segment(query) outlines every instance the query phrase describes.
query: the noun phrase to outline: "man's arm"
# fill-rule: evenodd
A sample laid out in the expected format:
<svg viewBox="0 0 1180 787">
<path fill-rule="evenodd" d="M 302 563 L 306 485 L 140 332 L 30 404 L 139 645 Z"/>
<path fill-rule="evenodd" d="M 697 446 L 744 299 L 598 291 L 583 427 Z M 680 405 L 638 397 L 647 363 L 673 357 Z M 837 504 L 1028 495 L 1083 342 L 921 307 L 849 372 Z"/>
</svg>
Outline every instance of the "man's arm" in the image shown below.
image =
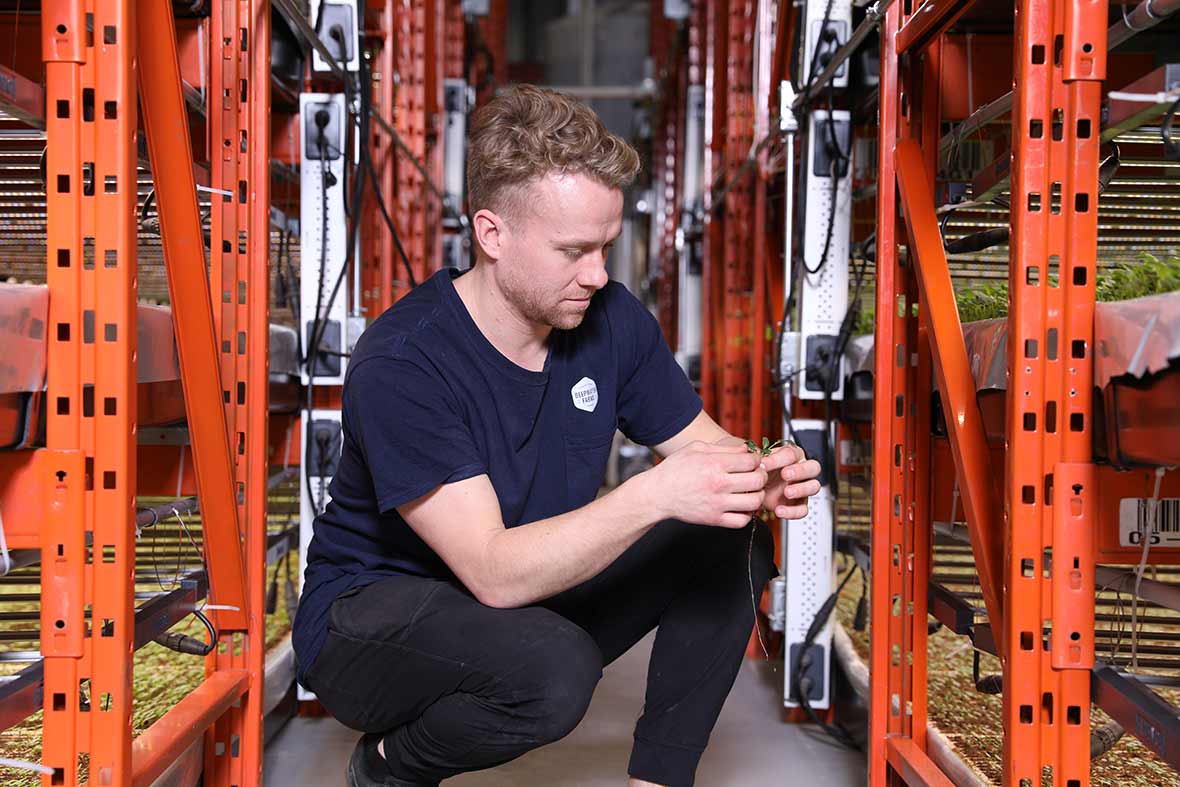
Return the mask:
<svg viewBox="0 0 1180 787">
<path fill-rule="evenodd" d="M 512 528 L 504 527 L 496 494 L 486 474 L 441 486 L 419 499 L 398 507 L 399 513 L 483 604 L 505 608 L 525 606 L 558 593 L 597 575 L 661 519 L 673 518 L 704 525 L 741 528 L 762 505 L 767 477 L 756 456 L 739 447 L 721 447 L 692 442 L 657 467 L 636 476 L 605 496 L 569 513 Z"/>
<path fill-rule="evenodd" d="M 807 498 L 817 493 L 820 487 L 817 479 L 822 469 L 816 460 L 808 460 L 803 450 L 791 443 L 777 448 L 762 460 L 762 466 L 770 476 L 764 490 L 766 494 L 765 506 L 781 519 L 801 519 L 808 513 Z M 702 410 L 690 424 L 672 438 L 653 447 L 659 456 L 667 457 L 689 443 L 696 441 L 719 446 L 745 446 L 745 439 L 730 434 Z M 761 436 L 752 434 L 751 439 L 757 442 Z"/>
</svg>

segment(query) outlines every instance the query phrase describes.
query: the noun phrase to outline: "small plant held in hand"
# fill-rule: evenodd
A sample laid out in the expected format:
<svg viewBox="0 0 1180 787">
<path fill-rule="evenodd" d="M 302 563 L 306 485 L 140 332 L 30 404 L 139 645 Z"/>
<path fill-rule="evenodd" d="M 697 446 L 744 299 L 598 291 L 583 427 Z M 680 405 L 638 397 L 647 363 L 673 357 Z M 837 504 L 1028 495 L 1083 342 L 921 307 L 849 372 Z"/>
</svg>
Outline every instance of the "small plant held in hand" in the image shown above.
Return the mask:
<svg viewBox="0 0 1180 787">
<path fill-rule="evenodd" d="M 772 443 L 769 438 L 764 436 L 760 445 L 754 441 L 749 439 L 745 440 L 745 444 L 749 453 L 759 453 L 763 456 L 767 456 L 780 446 L 784 445 L 783 440 L 777 440 Z"/>
<path fill-rule="evenodd" d="M 754 538 L 758 522 L 764 522 L 768 512 L 764 509 L 751 519 L 748 553 L 748 574 L 751 596 L 751 600 L 756 622 L 755 627 L 759 641 L 767 661 L 771 663 L 773 672 L 775 666 L 771 661 L 767 647 L 762 635 L 762 625 L 757 622 L 759 614 L 756 591 L 753 584 L 752 573 L 752 554 Z M 760 444 L 752 440 L 745 440 L 745 445 L 748 451 L 766 457 L 778 448 L 784 445 L 795 445 L 790 441 L 776 440 L 772 442 L 768 437 L 764 436 Z"/>
</svg>

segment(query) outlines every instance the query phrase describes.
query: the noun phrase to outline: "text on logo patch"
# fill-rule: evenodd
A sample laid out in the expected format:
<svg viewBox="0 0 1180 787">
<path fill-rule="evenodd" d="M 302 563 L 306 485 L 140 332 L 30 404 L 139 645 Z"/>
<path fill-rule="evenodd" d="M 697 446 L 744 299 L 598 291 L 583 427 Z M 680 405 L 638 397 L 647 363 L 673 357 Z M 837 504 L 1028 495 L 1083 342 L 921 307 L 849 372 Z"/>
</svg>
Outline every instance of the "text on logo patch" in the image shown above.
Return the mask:
<svg viewBox="0 0 1180 787">
<path fill-rule="evenodd" d="M 584 377 L 572 387 L 571 394 L 574 406 L 580 410 L 587 412 L 593 412 L 596 408 L 598 401 L 598 393 L 595 381 L 586 377 Z"/>
</svg>

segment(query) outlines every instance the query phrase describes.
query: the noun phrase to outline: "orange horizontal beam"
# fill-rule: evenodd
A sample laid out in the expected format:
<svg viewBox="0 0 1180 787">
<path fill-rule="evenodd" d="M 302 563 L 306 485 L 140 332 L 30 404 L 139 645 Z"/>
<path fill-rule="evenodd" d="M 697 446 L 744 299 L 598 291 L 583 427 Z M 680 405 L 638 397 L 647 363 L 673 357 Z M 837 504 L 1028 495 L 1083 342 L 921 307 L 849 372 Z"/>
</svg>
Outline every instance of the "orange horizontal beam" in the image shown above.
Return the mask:
<svg viewBox="0 0 1180 787">
<path fill-rule="evenodd" d="M 43 129 L 45 125 L 44 110 L 44 88 L 14 71 L 0 64 L 0 105 L 5 111 L 28 125 Z"/>
<path fill-rule="evenodd" d="M 968 524 L 969 531 L 988 615 L 997 634 L 1003 631 L 1001 594 L 1004 562 L 1001 522 L 995 503 L 1000 499 L 993 477 L 983 419 L 977 399 L 975 383 L 969 363 L 946 257 L 922 151 L 916 140 L 908 139 L 898 142 L 894 155 L 898 184 L 909 240 L 909 251 L 914 258 L 921 296 L 920 306 L 928 321 L 933 359 Z"/>
<path fill-rule="evenodd" d="M 974 0 L 926 0 L 905 21 L 896 35 L 896 51 L 899 56 L 912 48 L 921 47 L 945 31 L 974 4 Z"/>
<path fill-rule="evenodd" d="M 229 670 L 214 673 L 163 716 L 134 741 L 132 752 L 132 787 L 148 787 L 176 760 L 243 695 L 247 688 L 250 674 L 244 670 Z"/>
<path fill-rule="evenodd" d="M 953 783 L 945 774 L 912 739 L 905 737 L 891 737 L 886 740 L 886 751 L 889 764 L 909 787 L 953 787 Z"/>
</svg>

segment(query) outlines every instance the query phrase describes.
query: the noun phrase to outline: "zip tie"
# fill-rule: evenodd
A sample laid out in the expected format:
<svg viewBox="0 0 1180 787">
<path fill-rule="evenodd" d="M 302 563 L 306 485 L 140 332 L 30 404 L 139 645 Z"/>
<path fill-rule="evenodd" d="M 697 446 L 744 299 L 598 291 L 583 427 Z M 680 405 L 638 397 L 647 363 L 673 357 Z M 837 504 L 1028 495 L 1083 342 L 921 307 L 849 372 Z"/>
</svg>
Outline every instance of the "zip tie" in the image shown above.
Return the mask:
<svg viewBox="0 0 1180 787">
<path fill-rule="evenodd" d="M 34 772 L 39 774 L 52 776 L 55 771 L 51 768 L 38 763 L 4 757 L 0 757 L 0 767 L 5 767 Z"/>
<path fill-rule="evenodd" d="M 241 608 L 237 606 L 214 604 L 207 604 L 201 608 L 201 611 L 211 610 L 241 611 Z"/>
<path fill-rule="evenodd" d="M 203 192 L 213 194 L 220 194 L 218 195 L 233 197 L 233 192 L 227 190 L 204 186 L 198 184 L 195 189 L 199 192 Z"/>
<path fill-rule="evenodd" d="M 7 545 L 3 524 L 2 516 L 0 516 L 0 576 L 5 576 L 11 571 L 13 566 Z"/>
<path fill-rule="evenodd" d="M 184 444 L 180 444 L 180 453 L 178 467 L 178 477 L 175 497 L 179 499 L 181 496 L 183 486 L 184 474 L 184 466 L 185 448 Z"/>
<path fill-rule="evenodd" d="M 1108 95 L 1110 99 L 1120 101 L 1151 103 L 1165 103 L 1174 101 L 1180 96 L 1180 92 L 1175 91 L 1171 92 L 1162 91 L 1154 93 L 1140 93 L 1121 91 L 1111 91 Z"/>
</svg>

